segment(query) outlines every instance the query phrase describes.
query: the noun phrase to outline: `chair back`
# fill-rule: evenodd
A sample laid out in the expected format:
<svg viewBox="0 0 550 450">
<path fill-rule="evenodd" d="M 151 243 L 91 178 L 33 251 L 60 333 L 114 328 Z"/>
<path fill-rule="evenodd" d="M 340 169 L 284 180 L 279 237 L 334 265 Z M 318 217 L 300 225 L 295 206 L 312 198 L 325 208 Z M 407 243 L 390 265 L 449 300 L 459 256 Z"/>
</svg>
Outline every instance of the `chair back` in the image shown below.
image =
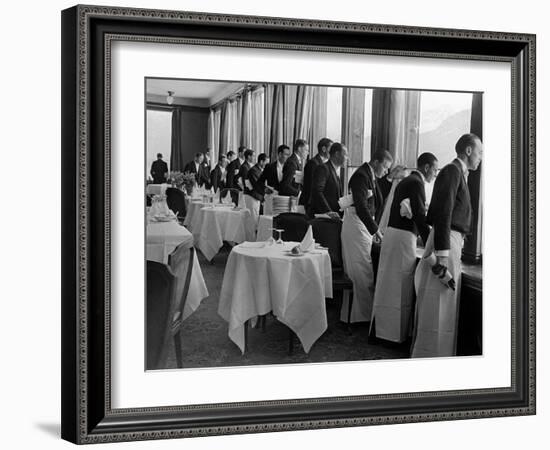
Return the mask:
<svg viewBox="0 0 550 450">
<path fill-rule="evenodd" d="M 175 300 L 176 278 L 166 265 L 153 261 L 147 261 L 147 274 L 146 337 L 146 369 L 150 370 L 158 368 L 163 360 L 170 336 L 170 331 L 172 319 L 172 312 L 175 307 Z"/>
<path fill-rule="evenodd" d="M 293 241 L 297 242 L 302 241 L 307 231 L 309 224 L 307 217 L 305 214 L 289 212 L 279 214 L 273 218 L 273 224 L 274 228 L 283 229 L 282 238 L 285 241 Z M 274 236 L 276 239 L 276 234 Z"/>
<path fill-rule="evenodd" d="M 186 203 L 185 194 L 181 190 L 177 188 L 170 187 L 166 189 L 166 201 L 169 209 L 170 209 L 177 215 L 179 219 L 183 219 L 186 215 Z"/>
<path fill-rule="evenodd" d="M 341 219 L 316 218 L 310 221 L 315 241 L 327 248 L 330 256 L 333 269 L 343 268 L 341 237 L 342 222 Z"/>
<path fill-rule="evenodd" d="M 233 202 L 237 205 L 238 205 L 239 190 L 235 188 L 224 188 L 220 190 L 220 203 L 227 194 L 229 191 Z"/>
</svg>

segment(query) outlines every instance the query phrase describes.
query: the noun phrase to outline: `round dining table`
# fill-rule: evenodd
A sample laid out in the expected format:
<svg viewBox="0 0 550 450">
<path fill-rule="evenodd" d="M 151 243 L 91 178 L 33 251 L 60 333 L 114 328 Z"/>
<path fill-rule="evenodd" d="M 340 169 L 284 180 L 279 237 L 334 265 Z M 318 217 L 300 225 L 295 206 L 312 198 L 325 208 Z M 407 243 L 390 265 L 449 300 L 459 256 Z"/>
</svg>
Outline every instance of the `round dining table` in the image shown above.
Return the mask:
<svg viewBox="0 0 550 450">
<path fill-rule="evenodd" d="M 245 353 L 245 325 L 248 320 L 271 312 L 297 335 L 306 353 L 327 328 L 327 322 L 325 298 L 332 298 L 332 270 L 330 258 L 327 249 L 315 249 L 297 256 L 291 254 L 290 250 L 299 243 L 293 242 L 285 242 L 281 244 L 266 242 L 245 242 L 232 248 L 227 261 L 220 295 L 218 312 L 228 323 L 228 337 Z"/>
</svg>

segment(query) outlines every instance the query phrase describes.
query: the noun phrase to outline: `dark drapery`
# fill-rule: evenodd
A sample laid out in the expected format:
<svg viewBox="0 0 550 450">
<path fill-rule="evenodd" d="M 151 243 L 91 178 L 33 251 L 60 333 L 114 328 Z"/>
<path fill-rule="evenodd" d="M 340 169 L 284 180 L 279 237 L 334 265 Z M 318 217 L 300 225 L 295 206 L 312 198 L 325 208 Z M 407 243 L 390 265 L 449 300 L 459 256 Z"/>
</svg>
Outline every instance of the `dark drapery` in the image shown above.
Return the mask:
<svg viewBox="0 0 550 450">
<path fill-rule="evenodd" d="M 172 133 L 171 146 L 170 169 L 172 171 L 184 171 L 185 161 L 183 161 L 182 148 L 182 141 L 181 118 L 181 110 L 178 108 L 172 108 Z"/>
<path fill-rule="evenodd" d="M 373 153 L 379 149 L 388 149 L 390 141 L 390 118 L 391 96 L 391 89 L 373 89 L 372 104 L 371 149 Z"/>
<path fill-rule="evenodd" d="M 271 113 L 270 136 L 270 145 L 269 145 L 271 160 L 275 159 L 277 155 L 277 147 L 284 143 L 284 85 L 275 85 L 273 88 L 273 92 L 271 101 L 272 107 Z"/>
</svg>

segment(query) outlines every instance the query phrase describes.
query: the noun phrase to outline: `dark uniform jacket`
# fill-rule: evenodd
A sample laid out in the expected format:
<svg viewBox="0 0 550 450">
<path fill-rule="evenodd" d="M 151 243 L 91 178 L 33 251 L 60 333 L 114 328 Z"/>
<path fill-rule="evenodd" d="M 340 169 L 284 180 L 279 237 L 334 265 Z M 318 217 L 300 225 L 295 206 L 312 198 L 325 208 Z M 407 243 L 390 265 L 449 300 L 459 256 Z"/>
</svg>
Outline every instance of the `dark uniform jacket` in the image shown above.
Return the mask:
<svg viewBox="0 0 550 450">
<path fill-rule="evenodd" d="M 450 249 L 450 231 L 454 230 L 467 235 L 471 229 L 471 224 L 472 216 L 470 195 L 462 165 L 457 158 L 440 171 L 435 181 L 432 197 L 427 215 L 427 223 L 433 226 L 434 232 L 434 247 L 436 251 Z"/>
<path fill-rule="evenodd" d="M 242 162 L 237 158 L 230 162 L 226 168 L 227 172 L 226 187 L 229 188 L 234 188 L 240 190 L 242 189 L 239 186 L 237 181 L 240 168 Z"/>
<path fill-rule="evenodd" d="M 263 202 L 264 198 L 264 193 L 265 185 L 260 183 L 262 173 L 262 169 L 256 164 L 248 170 L 247 174 L 247 178 L 249 182 L 253 188 L 252 190 L 245 186 L 244 193 L 251 196 L 257 200 Z"/>
<path fill-rule="evenodd" d="M 383 205 L 383 198 L 376 182 L 374 174 L 369 164 L 365 163 L 355 171 L 350 179 L 349 185 L 352 195 L 354 204 L 357 214 L 371 235 L 375 234 L 378 230 L 378 224 L 375 218 L 377 211 L 382 209 Z M 369 190 L 373 193 L 371 196 L 368 195 Z"/>
<path fill-rule="evenodd" d="M 280 188 L 280 184 L 278 178 L 277 170 L 277 166 L 278 162 L 274 160 L 274 162 L 267 164 L 264 169 L 262 173 L 260 178 L 259 183 L 265 186 L 266 184 L 279 192 Z"/>
<path fill-rule="evenodd" d="M 388 224 L 389 227 L 412 232 L 416 237 L 419 233 L 425 245 L 426 243 L 430 229 L 426 222 L 426 200 L 424 182 L 421 174 L 414 170 L 410 175 L 399 182 L 395 189 L 393 200 L 390 209 L 390 214 Z M 401 215 L 401 202 L 407 198 L 409 199 L 412 213 L 412 220 L 406 217 Z"/>
<path fill-rule="evenodd" d="M 168 171 L 168 167 L 167 163 L 162 160 L 156 159 L 152 164 L 150 172 L 153 179 L 153 183 L 158 184 L 166 183 L 166 180 L 165 176 Z"/>
<path fill-rule="evenodd" d="M 226 181 L 222 180 L 222 171 L 219 165 L 219 164 L 215 166 L 215 168 L 211 171 L 210 178 L 210 183 L 214 191 L 220 190 L 225 188 L 226 186 Z M 227 169 L 226 171 L 226 178 L 227 176 Z"/>
<path fill-rule="evenodd" d="M 203 163 L 200 163 L 198 173 L 196 166 L 195 161 L 190 161 L 185 167 L 183 171 L 195 174 L 195 178 L 197 182 L 197 185 L 201 186 L 210 183 L 208 170 Z"/>
<path fill-rule="evenodd" d="M 294 179 L 295 173 L 302 170 L 302 168 L 299 160 L 294 152 L 287 160 L 283 168 L 283 175 L 280 184 L 279 194 L 286 196 L 293 196 L 295 197 L 299 195 L 301 188 L 301 184 L 295 182 Z"/>
<path fill-rule="evenodd" d="M 316 166 L 313 176 L 311 190 L 311 210 L 313 214 L 325 213 L 330 211 L 339 212 L 340 208 L 338 202 L 339 198 L 342 197 L 344 190 L 344 171 L 341 169 L 339 178 L 332 163 L 330 161 Z"/>
<path fill-rule="evenodd" d="M 314 172 L 317 167 L 324 164 L 321 157 L 318 153 L 316 156 L 308 160 L 304 168 L 303 185 L 302 189 L 302 193 L 299 200 L 299 205 L 304 205 L 306 210 L 308 210 L 311 203 L 311 195 Z"/>
<path fill-rule="evenodd" d="M 244 163 L 240 165 L 240 167 L 238 177 L 241 181 L 241 185 L 245 188 L 246 188 L 245 180 L 247 180 L 248 171 L 252 168 L 251 164 L 246 161 Z"/>
</svg>

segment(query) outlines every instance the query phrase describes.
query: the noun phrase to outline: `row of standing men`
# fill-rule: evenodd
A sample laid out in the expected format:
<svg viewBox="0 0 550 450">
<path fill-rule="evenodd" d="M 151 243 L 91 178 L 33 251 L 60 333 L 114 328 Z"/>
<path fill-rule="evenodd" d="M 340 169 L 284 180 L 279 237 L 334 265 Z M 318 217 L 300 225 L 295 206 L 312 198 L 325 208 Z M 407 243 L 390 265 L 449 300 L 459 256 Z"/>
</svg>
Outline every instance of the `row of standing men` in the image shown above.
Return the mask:
<svg viewBox="0 0 550 450">
<path fill-rule="evenodd" d="M 377 337 L 395 342 L 403 342 L 412 334 L 412 357 L 451 356 L 456 354 L 458 311 L 460 298 L 461 252 L 465 235 L 470 232 L 472 217 L 467 178 L 468 170 L 477 170 L 482 157 L 482 143 L 475 134 L 464 134 L 455 144 L 456 158 L 439 171 L 437 158 L 429 152 L 418 156 L 417 167 L 401 179 L 388 177 L 393 160 L 391 154 L 384 150 L 375 151 L 371 159 L 356 169 L 347 184 L 353 202 L 341 212 L 338 200 L 346 194 L 344 172 L 348 151 L 345 145 L 326 138 L 319 140 L 316 155 L 308 160 L 309 146 L 305 140 L 297 139 L 292 150 L 284 144 L 278 148 L 276 161 L 269 163 L 268 156 L 262 153 L 255 158 L 254 150 L 239 148 L 237 156 L 231 152 L 221 156 L 216 166 L 210 171 L 199 152 L 185 170 L 196 173 L 197 182 L 217 190 L 228 187 L 244 191 L 245 202 L 256 218 L 265 194 L 274 191 L 280 194 L 295 197 L 308 215 L 323 214 L 343 219 L 341 238 L 344 268 L 354 285 L 354 299 L 350 316 L 352 322 L 371 322 Z M 371 254 L 373 241 L 381 245 L 376 281 Z M 429 209 L 426 204 L 425 184 L 435 180 Z M 418 235 L 424 244 L 424 253 L 418 265 L 416 252 Z M 348 303 L 344 302 L 341 313 L 342 320 L 348 320 Z M 411 310 L 416 293 L 416 310 Z"/>
</svg>

